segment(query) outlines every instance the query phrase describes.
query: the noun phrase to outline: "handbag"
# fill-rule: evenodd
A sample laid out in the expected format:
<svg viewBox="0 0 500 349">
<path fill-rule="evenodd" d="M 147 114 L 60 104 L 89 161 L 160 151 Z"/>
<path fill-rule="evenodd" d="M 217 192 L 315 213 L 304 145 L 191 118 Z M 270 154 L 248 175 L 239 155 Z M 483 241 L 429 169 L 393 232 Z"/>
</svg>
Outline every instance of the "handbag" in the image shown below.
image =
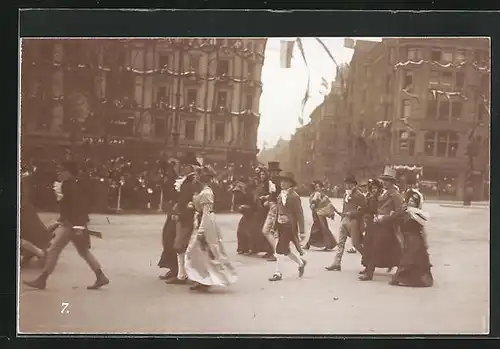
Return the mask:
<svg viewBox="0 0 500 349">
<path fill-rule="evenodd" d="M 320 202 L 319 205 L 320 209 L 317 209 L 316 213 L 320 216 L 324 216 L 329 218 L 334 219 L 336 211 L 333 205 L 330 200 L 326 195 Z"/>
</svg>

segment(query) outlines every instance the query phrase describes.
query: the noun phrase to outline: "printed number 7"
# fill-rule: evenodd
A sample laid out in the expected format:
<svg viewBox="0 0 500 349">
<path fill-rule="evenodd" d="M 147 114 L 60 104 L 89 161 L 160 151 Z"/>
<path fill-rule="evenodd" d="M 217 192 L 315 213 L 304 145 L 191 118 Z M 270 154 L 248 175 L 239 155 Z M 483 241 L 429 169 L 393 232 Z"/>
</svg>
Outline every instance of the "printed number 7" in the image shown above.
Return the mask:
<svg viewBox="0 0 500 349">
<path fill-rule="evenodd" d="M 62 305 L 61 314 L 67 314 L 69 313 L 69 309 L 66 308 L 69 306 L 69 303 L 66 302 L 62 302 L 61 307 Z"/>
</svg>

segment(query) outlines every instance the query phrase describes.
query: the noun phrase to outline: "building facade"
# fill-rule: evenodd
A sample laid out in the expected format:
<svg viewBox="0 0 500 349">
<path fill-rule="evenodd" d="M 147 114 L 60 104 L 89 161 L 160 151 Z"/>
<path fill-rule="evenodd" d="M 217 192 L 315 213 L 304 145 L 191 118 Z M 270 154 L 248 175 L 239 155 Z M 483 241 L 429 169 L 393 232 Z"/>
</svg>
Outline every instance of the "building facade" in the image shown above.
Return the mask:
<svg viewBox="0 0 500 349">
<path fill-rule="evenodd" d="M 353 173 L 361 180 L 379 175 L 386 165 L 415 165 L 423 168 L 421 182 L 427 195 L 441 197 L 462 197 L 465 183 L 472 180 L 477 200 L 485 197 L 485 183 L 489 182 L 490 84 L 490 43 L 488 39 L 476 38 L 400 38 L 396 39 L 384 39 L 380 42 L 357 40 L 348 72 L 337 76 L 337 82 L 343 80 L 336 93 L 331 93 L 311 115 L 310 123 L 296 132 L 291 141 L 295 147 L 291 154 L 304 154 L 296 157 L 297 169 L 305 180 L 319 179 L 323 175 L 338 184 L 347 173 Z M 309 168 L 307 173 L 300 168 Z M 313 165 L 304 166 L 309 162 Z"/>
<path fill-rule="evenodd" d="M 161 152 L 175 156 L 188 150 L 215 161 L 252 162 L 256 156 L 257 130 L 259 123 L 259 101 L 262 90 L 261 76 L 266 39 L 213 39 L 84 40 L 50 39 L 27 39 L 22 42 L 22 140 L 27 149 L 39 146 L 62 146 L 70 144 L 81 150 L 109 155 L 122 154 L 157 157 Z"/>
</svg>

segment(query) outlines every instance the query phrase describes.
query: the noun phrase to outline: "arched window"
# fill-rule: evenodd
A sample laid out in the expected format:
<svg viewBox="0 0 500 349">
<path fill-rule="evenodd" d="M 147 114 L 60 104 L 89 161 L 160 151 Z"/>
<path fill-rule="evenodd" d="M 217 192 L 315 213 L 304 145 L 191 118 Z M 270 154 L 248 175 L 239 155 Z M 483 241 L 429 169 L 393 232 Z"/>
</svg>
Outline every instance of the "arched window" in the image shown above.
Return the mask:
<svg viewBox="0 0 500 349">
<path fill-rule="evenodd" d="M 435 152 L 435 145 L 436 133 L 434 132 L 428 132 L 425 134 L 424 145 L 425 149 L 424 150 L 424 154 L 427 156 L 433 156 Z"/>
</svg>

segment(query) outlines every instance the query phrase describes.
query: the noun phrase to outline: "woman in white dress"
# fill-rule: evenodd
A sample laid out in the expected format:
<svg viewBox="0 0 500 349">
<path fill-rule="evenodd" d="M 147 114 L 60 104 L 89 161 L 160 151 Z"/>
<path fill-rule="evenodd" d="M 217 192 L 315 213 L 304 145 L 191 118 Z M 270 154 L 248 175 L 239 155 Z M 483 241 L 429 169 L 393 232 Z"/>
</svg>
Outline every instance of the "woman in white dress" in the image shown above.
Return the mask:
<svg viewBox="0 0 500 349">
<path fill-rule="evenodd" d="M 207 291 L 210 286 L 227 286 L 237 281 L 237 275 L 235 269 L 229 260 L 222 242 L 222 238 L 219 227 L 216 222 L 216 216 L 214 212 L 214 194 L 209 185 L 215 176 L 215 171 L 209 167 L 203 167 L 199 178 L 202 188 L 199 194 L 195 194 L 193 198 L 193 204 L 196 210 L 195 219 L 195 229 L 192 235 L 190 243 L 186 253 L 186 271 L 189 279 L 196 284 L 189 289 L 202 292 Z"/>
</svg>

